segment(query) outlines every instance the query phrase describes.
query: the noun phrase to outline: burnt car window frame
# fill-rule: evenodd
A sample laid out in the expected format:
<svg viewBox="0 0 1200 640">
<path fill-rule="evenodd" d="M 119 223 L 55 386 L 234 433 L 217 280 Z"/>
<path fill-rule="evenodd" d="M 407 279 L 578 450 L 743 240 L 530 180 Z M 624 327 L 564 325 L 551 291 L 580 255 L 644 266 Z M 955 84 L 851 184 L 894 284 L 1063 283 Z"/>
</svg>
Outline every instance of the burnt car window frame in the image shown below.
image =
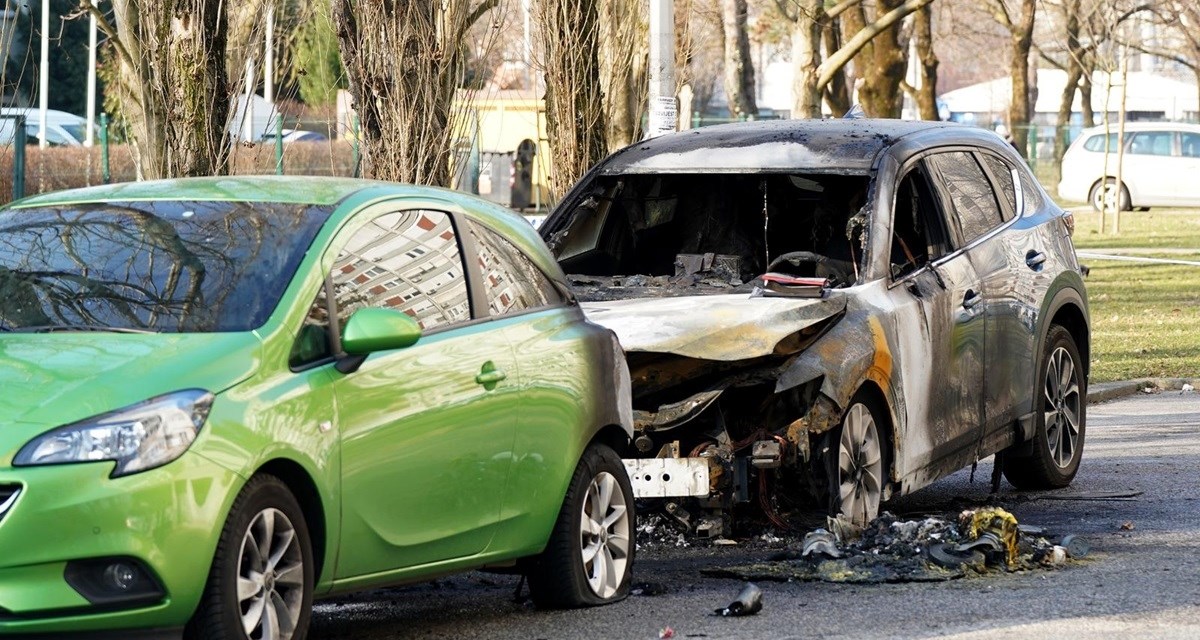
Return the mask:
<svg viewBox="0 0 1200 640">
<path fill-rule="evenodd" d="M 955 239 L 959 243 L 955 249 L 947 254 L 946 258 L 968 251 L 982 243 L 987 241 L 1010 227 L 1023 216 L 1014 216 L 968 242 L 962 242 L 961 230 L 954 224 L 952 231 L 958 234 Z M 931 149 L 926 153 L 921 154 L 921 159 L 926 159 L 931 156 L 938 153 L 959 151 L 977 155 L 988 148 L 959 144 L 954 146 L 939 147 L 935 149 Z M 943 207 L 945 204 L 945 199 L 949 197 L 940 183 L 934 186 L 943 200 Z M 995 187 L 990 175 L 985 170 L 985 177 L 993 191 L 993 197 L 996 198 Z M 976 156 L 975 162 L 983 168 L 983 162 Z M 1024 206 L 1028 208 L 1028 201 Z M 956 219 L 948 222 L 957 222 Z M 934 261 L 935 265 L 940 261 Z"/>
<path fill-rule="evenodd" d="M 932 270 L 938 265 L 956 255 L 960 250 L 949 244 L 952 240 L 944 196 L 932 179 L 929 165 L 924 161 L 931 153 L 921 153 L 910 158 L 902 164 L 896 173 L 895 183 L 892 189 L 892 197 L 889 214 L 890 222 L 888 228 L 889 235 L 888 252 L 883 265 L 887 274 L 888 288 L 892 289 L 907 282 L 923 272 Z M 947 245 L 944 253 L 936 257 L 928 257 L 923 265 L 897 278 L 892 276 L 890 268 L 891 263 L 890 242 L 894 232 L 896 209 L 896 200 L 900 185 L 908 178 L 910 173 L 917 170 L 921 171 L 921 178 L 925 184 L 935 208 L 938 227 L 937 231 L 942 236 L 940 240 Z M 927 235 L 931 230 L 926 228 Z"/>
<path fill-rule="evenodd" d="M 952 214 L 948 221 L 954 235 L 955 247 L 965 250 L 994 233 L 1007 222 L 1003 219 L 1002 206 L 991 177 L 986 171 L 975 147 L 960 146 L 956 148 L 941 148 L 924 157 L 927 163 L 931 165 L 938 178 L 936 187 L 942 195 L 947 211 Z M 950 191 L 946 177 L 939 165 L 941 161 L 954 162 L 948 158 L 938 157 L 961 153 L 966 156 L 967 162 L 973 163 L 983 180 L 983 184 L 989 191 L 997 218 L 985 231 L 978 233 L 969 239 L 966 238 L 963 222 L 964 213 L 960 211 L 954 194 Z M 962 193 L 962 199 L 974 203 L 974 199 Z M 937 159 L 937 164 L 928 161 Z"/>
</svg>

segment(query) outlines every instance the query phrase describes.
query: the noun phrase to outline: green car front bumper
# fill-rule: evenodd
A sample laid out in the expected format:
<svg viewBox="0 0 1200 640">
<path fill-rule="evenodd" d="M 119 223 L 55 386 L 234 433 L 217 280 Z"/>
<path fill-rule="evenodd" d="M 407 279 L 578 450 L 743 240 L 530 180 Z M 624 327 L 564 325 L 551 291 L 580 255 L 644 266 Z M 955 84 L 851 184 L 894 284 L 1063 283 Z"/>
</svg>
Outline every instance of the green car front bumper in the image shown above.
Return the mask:
<svg viewBox="0 0 1200 640">
<path fill-rule="evenodd" d="M 0 519 L 0 634 L 66 632 L 83 627 L 96 630 L 182 627 L 196 608 L 206 580 L 220 532 L 219 525 L 243 479 L 191 451 L 165 467 L 110 480 L 112 462 L 103 462 L 22 468 L 0 467 L 0 489 L 20 491 Z M 134 570 L 128 593 L 106 580 L 105 569 L 119 563 Z"/>
</svg>

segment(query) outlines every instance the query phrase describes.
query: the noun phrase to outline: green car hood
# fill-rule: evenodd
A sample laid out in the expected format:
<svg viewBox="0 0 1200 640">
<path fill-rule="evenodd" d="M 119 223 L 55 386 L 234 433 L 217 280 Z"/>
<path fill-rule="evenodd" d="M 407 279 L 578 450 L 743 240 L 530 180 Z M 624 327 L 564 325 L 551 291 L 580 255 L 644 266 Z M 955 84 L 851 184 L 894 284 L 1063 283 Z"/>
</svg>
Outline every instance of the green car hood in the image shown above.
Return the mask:
<svg viewBox="0 0 1200 640">
<path fill-rule="evenodd" d="M 217 394 L 249 376 L 259 366 L 261 341 L 254 333 L 166 334 L 88 333 L 0 334 L 0 462 L 7 459 L 30 438 L 49 429 L 120 408 L 172 391 L 199 387 Z"/>
</svg>

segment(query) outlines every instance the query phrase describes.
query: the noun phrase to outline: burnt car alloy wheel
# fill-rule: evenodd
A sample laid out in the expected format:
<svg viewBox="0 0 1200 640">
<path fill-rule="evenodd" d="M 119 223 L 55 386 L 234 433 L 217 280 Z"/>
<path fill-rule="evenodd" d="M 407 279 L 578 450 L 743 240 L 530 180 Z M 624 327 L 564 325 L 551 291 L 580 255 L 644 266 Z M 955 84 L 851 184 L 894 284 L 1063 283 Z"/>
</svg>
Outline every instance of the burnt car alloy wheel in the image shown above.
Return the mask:
<svg viewBox="0 0 1200 640">
<path fill-rule="evenodd" d="M 833 511 L 843 514 L 853 522 L 859 524 L 866 524 L 878 515 L 885 471 L 884 450 L 881 439 L 881 425 L 869 399 L 861 394 L 854 399 L 844 415 L 837 437 L 838 444 L 836 464 L 831 484 L 837 496 Z"/>
<path fill-rule="evenodd" d="M 1082 361 L 1077 347 L 1070 333 L 1056 324 L 1048 333 L 1036 392 L 1035 433 L 1031 440 L 1006 453 L 1004 459 L 1004 474 L 1013 485 L 1022 489 L 1040 489 L 1064 487 L 1070 483 L 1078 470 L 1085 434 L 1086 384 L 1080 365 Z"/>
<path fill-rule="evenodd" d="M 536 604 L 543 607 L 574 607 L 603 604 L 623 599 L 629 592 L 634 554 L 633 526 L 634 518 L 633 491 L 623 464 L 615 452 L 607 446 L 593 443 L 585 452 L 577 468 L 548 546 L 529 572 L 530 594 Z"/>
</svg>

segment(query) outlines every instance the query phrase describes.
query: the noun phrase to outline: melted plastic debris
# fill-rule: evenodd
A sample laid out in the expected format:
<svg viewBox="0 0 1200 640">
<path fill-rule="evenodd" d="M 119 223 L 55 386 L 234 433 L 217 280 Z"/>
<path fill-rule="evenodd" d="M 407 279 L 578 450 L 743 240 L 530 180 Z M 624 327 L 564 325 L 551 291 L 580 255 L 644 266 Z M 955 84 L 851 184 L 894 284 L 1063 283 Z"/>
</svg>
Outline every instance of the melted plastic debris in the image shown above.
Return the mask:
<svg viewBox="0 0 1200 640">
<path fill-rule="evenodd" d="M 1016 571 L 1060 567 L 1087 553 L 1086 541 L 1074 536 L 1058 537 L 1038 528 L 1042 535 L 1020 535 L 1015 517 L 1002 509 L 988 508 L 960 513 L 957 518 L 930 517 L 914 520 L 901 520 L 886 511 L 859 532 L 838 527 L 836 520 L 830 519 L 830 531 L 819 529 L 805 536 L 805 543 L 791 543 L 788 549 L 765 562 L 702 570 L 703 575 L 763 581 L 821 581 L 837 583 L 884 583 L 941 581 L 997 571 Z M 1071 554 L 1065 551 L 1069 543 L 1082 553 Z"/>
<path fill-rule="evenodd" d="M 637 549 L 659 546 L 683 548 L 692 546 L 685 532 L 680 530 L 670 519 L 659 513 L 638 514 L 638 522 L 636 536 Z"/>
</svg>

